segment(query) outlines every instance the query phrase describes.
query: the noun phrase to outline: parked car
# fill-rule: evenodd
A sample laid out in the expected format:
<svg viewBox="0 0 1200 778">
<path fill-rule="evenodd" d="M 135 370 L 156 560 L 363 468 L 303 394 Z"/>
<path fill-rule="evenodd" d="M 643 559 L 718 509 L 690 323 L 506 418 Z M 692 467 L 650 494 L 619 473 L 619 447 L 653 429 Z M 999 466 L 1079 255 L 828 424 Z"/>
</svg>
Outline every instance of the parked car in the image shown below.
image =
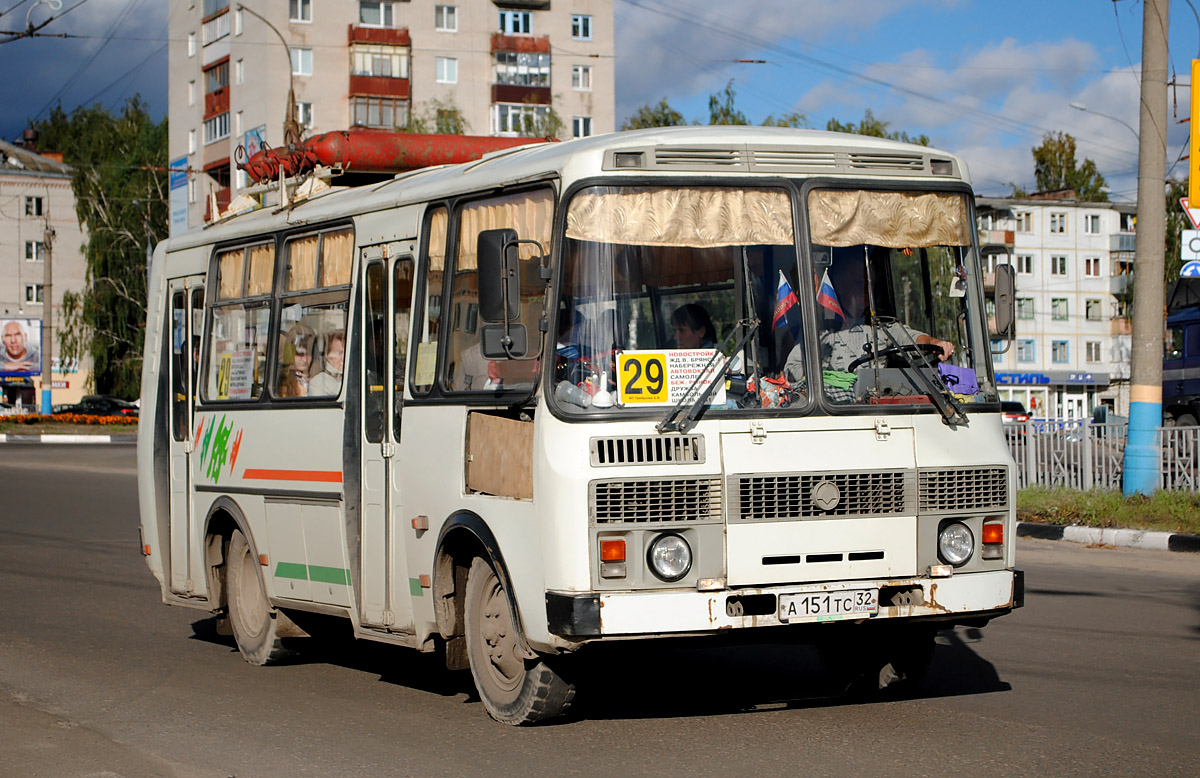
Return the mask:
<svg viewBox="0 0 1200 778">
<path fill-rule="evenodd" d="M 54 411 L 55 414 L 75 414 L 101 416 L 120 416 L 137 419 L 139 408 L 131 403 L 113 396 L 101 395 L 90 395 L 82 398 L 80 404 L 62 406 Z"/>
<path fill-rule="evenodd" d="M 1028 414 L 1022 403 L 1015 401 L 1002 401 L 1001 406 L 1004 423 L 1026 423 L 1029 419 Z"/>
</svg>

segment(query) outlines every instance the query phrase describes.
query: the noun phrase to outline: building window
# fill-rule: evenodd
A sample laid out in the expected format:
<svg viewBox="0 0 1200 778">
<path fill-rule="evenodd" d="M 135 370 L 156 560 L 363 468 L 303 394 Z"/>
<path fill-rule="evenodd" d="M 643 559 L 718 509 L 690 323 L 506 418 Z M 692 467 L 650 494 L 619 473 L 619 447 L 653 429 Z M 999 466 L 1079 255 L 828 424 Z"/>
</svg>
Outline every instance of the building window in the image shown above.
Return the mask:
<svg viewBox="0 0 1200 778">
<path fill-rule="evenodd" d="M 1032 255 L 1015 255 L 1015 261 L 1016 273 L 1024 275 L 1032 275 L 1033 271 L 1033 259 Z"/>
<path fill-rule="evenodd" d="M 243 131 L 243 111 L 239 111 L 235 113 L 234 122 L 234 126 L 233 131 L 235 135 L 241 135 Z"/>
<path fill-rule="evenodd" d="M 389 27 L 394 26 L 394 6 L 392 2 L 383 2 L 367 0 L 360 0 L 359 20 L 362 25 Z"/>
<path fill-rule="evenodd" d="M 1086 361 L 1090 363 L 1101 362 L 1101 342 L 1097 341 L 1086 341 Z"/>
<path fill-rule="evenodd" d="M 297 102 L 295 105 L 296 118 L 299 125 L 304 129 L 310 129 L 313 125 L 313 104 L 310 102 Z"/>
<path fill-rule="evenodd" d="M 408 124 L 408 101 L 388 97 L 356 96 L 351 99 L 352 122 L 354 126 L 382 128 L 391 129 Z"/>
<path fill-rule="evenodd" d="M 572 88 L 577 91 L 592 91 L 592 70 L 591 66 L 579 65 L 572 66 Z"/>
<path fill-rule="evenodd" d="M 501 33 L 514 35 L 527 35 L 532 34 L 532 16 L 530 12 L 524 11 L 500 11 L 499 16 L 499 30 Z"/>
<path fill-rule="evenodd" d="M 26 196 L 24 199 L 24 208 L 26 216 L 43 216 L 43 198 L 39 196 Z"/>
<path fill-rule="evenodd" d="M 1067 276 L 1067 256 L 1051 256 L 1050 260 L 1051 268 L 1051 275 L 1060 276 Z"/>
<path fill-rule="evenodd" d="M 592 135 L 592 119 L 588 116 L 575 116 L 572 120 L 572 131 L 573 137 L 580 138 Z"/>
<path fill-rule="evenodd" d="M 492 134 L 521 135 L 536 135 L 540 125 L 548 118 L 550 107 L 545 105 L 500 103 L 493 106 L 492 119 Z"/>
<path fill-rule="evenodd" d="M 592 36 L 591 21 L 592 17 L 588 15 L 577 14 L 572 16 L 572 39 L 577 40 L 591 40 Z"/>
<path fill-rule="evenodd" d="M 196 203 L 196 180 L 189 177 L 188 182 L 188 203 Z"/>
<path fill-rule="evenodd" d="M 187 104 L 191 106 L 195 105 L 196 91 L 196 85 L 194 80 L 188 82 L 187 93 Z"/>
<path fill-rule="evenodd" d="M 1100 234 L 1100 214 L 1085 214 L 1084 219 L 1085 233 L 1095 235 Z"/>
<path fill-rule="evenodd" d="M 293 75 L 306 76 L 312 75 L 313 70 L 312 49 L 304 48 L 290 48 Z"/>
<path fill-rule="evenodd" d="M 1100 321 L 1102 314 L 1102 302 L 1098 299 L 1089 299 L 1085 301 L 1085 313 L 1087 321 Z"/>
<path fill-rule="evenodd" d="M 992 338 L 989 343 L 992 360 L 995 365 L 1003 364 L 1004 356 L 1003 352 L 1005 347 L 1005 341 L 997 338 Z"/>
<path fill-rule="evenodd" d="M 1036 356 L 1035 341 L 1031 339 L 1019 339 L 1017 342 L 1017 361 L 1024 363 L 1034 362 Z"/>
<path fill-rule="evenodd" d="M 508 85 L 544 87 L 550 86 L 550 68 L 551 60 L 549 54 L 497 51 L 494 55 L 494 83 Z"/>
<path fill-rule="evenodd" d="M 400 78 L 408 78 L 409 72 L 408 48 L 404 47 L 380 45 L 356 44 L 352 47 L 353 75 Z"/>
<path fill-rule="evenodd" d="M 234 12 L 234 33 L 237 37 L 243 34 L 243 11 L 239 9 Z"/>
<path fill-rule="evenodd" d="M 229 112 L 225 112 L 204 121 L 203 128 L 203 143 L 207 145 L 228 137 L 230 133 L 230 129 Z"/>
<path fill-rule="evenodd" d="M 196 34 L 193 32 L 189 32 L 187 38 L 187 56 L 190 57 L 194 56 L 196 52 Z"/>
<path fill-rule="evenodd" d="M 435 30 L 443 32 L 457 32 L 457 21 L 456 6 L 452 5 L 435 5 Z"/>
<path fill-rule="evenodd" d="M 1066 234 L 1066 213 L 1050 213 L 1050 232 L 1057 234 Z"/>
<path fill-rule="evenodd" d="M 25 260 L 32 262 L 43 260 L 43 253 L 45 249 L 45 244 L 40 241 L 25 241 Z"/>
<path fill-rule="evenodd" d="M 234 76 L 236 85 L 240 85 L 244 84 L 245 74 L 244 61 L 240 59 L 235 62 L 235 71 Z"/>
<path fill-rule="evenodd" d="M 312 0 L 289 0 L 289 21 L 294 22 L 312 22 Z"/>
<path fill-rule="evenodd" d="M 1085 276 L 1090 277 L 1100 277 L 1101 273 L 1099 257 L 1085 257 Z"/>
<path fill-rule="evenodd" d="M 1065 298 L 1052 298 L 1052 319 L 1061 321 L 1069 319 L 1068 308 L 1068 300 Z"/>
<path fill-rule="evenodd" d="M 196 131 L 193 129 L 188 131 L 188 154 L 194 154 L 197 148 L 196 137 Z"/>
<path fill-rule="evenodd" d="M 24 302 L 28 304 L 39 304 L 43 303 L 43 284 L 25 284 L 24 289 Z"/>
<path fill-rule="evenodd" d="M 1015 227 L 1017 232 L 1028 233 L 1032 232 L 1032 212 L 1019 212 L 1014 214 L 1015 222 Z"/>
<path fill-rule="evenodd" d="M 457 83 L 457 58 L 437 57 L 435 59 L 436 81 L 439 83 Z"/>
<path fill-rule="evenodd" d="M 1126 213 L 1120 213 L 1120 232 L 1136 232 L 1136 214 Z"/>
<path fill-rule="evenodd" d="M 229 0 L 204 0 L 203 5 L 203 17 L 207 18 L 229 7 Z"/>
<path fill-rule="evenodd" d="M 1052 343 L 1052 362 L 1057 363 L 1065 363 L 1069 361 L 1069 345 L 1067 341 L 1061 340 L 1054 340 Z"/>
<path fill-rule="evenodd" d="M 229 62 L 226 60 L 205 70 L 204 70 L 206 94 L 212 93 L 229 85 Z"/>
<path fill-rule="evenodd" d="M 1121 259 L 1119 260 L 1114 260 L 1113 274 L 1117 276 L 1127 276 L 1132 274 L 1134 265 L 1132 260 L 1127 260 Z"/>
<path fill-rule="evenodd" d="M 1019 319 L 1028 320 L 1032 320 L 1034 317 L 1035 306 L 1033 298 L 1017 298 L 1017 315 Z"/>
</svg>

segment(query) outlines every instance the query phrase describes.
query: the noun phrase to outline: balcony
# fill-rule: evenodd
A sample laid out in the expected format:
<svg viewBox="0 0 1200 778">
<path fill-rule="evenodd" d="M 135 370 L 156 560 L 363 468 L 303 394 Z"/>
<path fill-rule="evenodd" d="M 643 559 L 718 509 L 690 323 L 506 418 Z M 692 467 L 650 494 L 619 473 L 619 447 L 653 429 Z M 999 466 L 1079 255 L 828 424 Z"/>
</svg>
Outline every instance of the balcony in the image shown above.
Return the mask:
<svg viewBox="0 0 1200 778">
<path fill-rule="evenodd" d="M 1114 295 L 1118 296 L 1127 294 L 1131 289 L 1132 275 L 1123 274 L 1125 275 L 1116 275 L 1109 278 L 1109 292 Z"/>
<path fill-rule="evenodd" d="M 203 118 L 206 120 L 222 113 L 228 112 L 230 107 L 230 88 L 226 86 L 205 94 L 205 110 Z"/>
<path fill-rule="evenodd" d="M 404 99 L 408 99 L 411 93 L 410 80 L 406 78 L 397 78 L 381 76 L 355 75 L 351 74 L 349 78 L 349 92 L 350 96 L 359 95 L 386 96 Z"/>
<path fill-rule="evenodd" d="M 349 44 L 363 43 L 399 46 L 410 46 L 411 40 L 408 28 L 389 28 L 361 27 L 351 24 L 348 28 L 348 40 Z"/>
<path fill-rule="evenodd" d="M 231 31 L 231 16 L 228 12 L 228 6 L 220 14 L 204 22 L 202 26 L 202 46 L 207 46 L 229 35 Z"/>
<path fill-rule="evenodd" d="M 1113 317 L 1110 321 L 1110 335 L 1132 335 L 1131 319 L 1127 317 Z"/>
<path fill-rule="evenodd" d="M 494 32 L 491 36 L 491 52 L 508 51 L 522 53 L 550 53 L 550 40 L 548 36 L 537 37 L 527 36 L 513 36 Z"/>
<path fill-rule="evenodd" d="M 493 0 L 494 4 L 501 8 L 523 10 L 550 10 L 551 6 L 551 0 Z"/>
<path fill-rule="evenodd" d="M 1014 236 L 1015 234 L 1013 230 L 1003 230 L 981 229 L 977 231 L 980 245 L 991 244 L 998 244 L 1003 245 L 1011 249 L 1014 245 Z"/>
<path fill-rule="evenodd" d="M 491 90 L 491 103 L 527 103 L 541 105 L 549 105 L 551 101 L 551 91 L 549 87 L 520 86 L 516 85 L 493 84 Z"/>
<path fill-rule="evenodd" d="M 1117 252 L 1128 252 L 1132 254 L 1136 249 L 1136 233 L 1118 233 L 1110 235 L 1110 251 Z"/>
</svg>

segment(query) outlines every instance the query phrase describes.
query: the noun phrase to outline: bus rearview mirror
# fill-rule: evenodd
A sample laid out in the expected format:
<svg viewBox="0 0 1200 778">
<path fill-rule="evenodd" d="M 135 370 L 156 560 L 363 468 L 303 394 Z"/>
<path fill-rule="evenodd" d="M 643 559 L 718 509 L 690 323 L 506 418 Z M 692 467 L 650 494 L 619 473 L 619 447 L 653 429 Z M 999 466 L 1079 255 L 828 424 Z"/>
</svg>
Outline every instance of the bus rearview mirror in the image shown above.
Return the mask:
<svg viewBox="0 0 1200 778">
<path fill-rule="evenodd" d="M 477 240 L 477 257 L 480 318 L 486 323 L 515 322 L 519 317 L 520 289 L 520 273 L 518 253 L 518 237 L 515 230 L 505 228 L 481 231 Z"/>
</svg>

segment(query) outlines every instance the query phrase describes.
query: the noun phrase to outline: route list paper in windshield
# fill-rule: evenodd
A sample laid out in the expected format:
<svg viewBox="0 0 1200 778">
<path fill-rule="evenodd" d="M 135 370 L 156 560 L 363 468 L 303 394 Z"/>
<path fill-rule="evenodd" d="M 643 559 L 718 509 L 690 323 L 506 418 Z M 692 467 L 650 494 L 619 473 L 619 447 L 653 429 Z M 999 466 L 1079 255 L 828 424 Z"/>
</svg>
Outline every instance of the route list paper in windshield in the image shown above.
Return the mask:
<svg viewBox="0 0 1200 778">
<path fill-rule="evenodd" d="M 709 380 L 716 378 L 725 360 L 719 356 L 713 360 L 714 349 L 674 349 L 650 351 L 625 351 L 617 355 L 618 388 L 618 403 L 623 405 L 650 406 L 676 405 L 687 395 L 688 402 L 693 402 L 706 387 Z M 724 380 L 719 380 L 709 400 L 709 405 L 725 405 Z M 708 372 L 700 382 L 695 381 L 708 364 Z M 692 394 L 687 393 L 694 383 L 696 387 Z"/>
</svg>

